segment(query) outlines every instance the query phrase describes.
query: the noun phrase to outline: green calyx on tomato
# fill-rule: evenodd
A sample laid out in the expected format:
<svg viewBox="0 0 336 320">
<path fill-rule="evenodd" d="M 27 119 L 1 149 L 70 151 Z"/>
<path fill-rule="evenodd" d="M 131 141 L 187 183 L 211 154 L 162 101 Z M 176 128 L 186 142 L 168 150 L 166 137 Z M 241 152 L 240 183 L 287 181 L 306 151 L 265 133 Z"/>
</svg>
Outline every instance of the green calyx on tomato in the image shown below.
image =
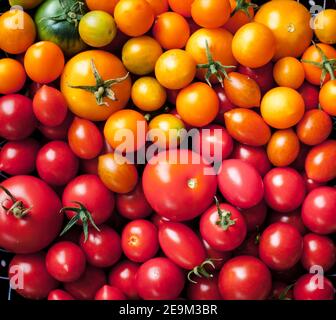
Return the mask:
<svg viewBox="0 0 336 320">
<path fill-rule="evenodd" d="M 223 211 L 220 207 L 220 205 L 218 200 L 216 196 L 215 199 L 217 210 L 218 211 L 219 219 L 216 223 L 216 225 L 220 226 L 224 231 L 227 231 L 231 225 L 232 226 L 236 224 L 235 220 L 232 220 L 231 217 L 232 216 L 231 212 L 224 210 Z"/>
<path fill-rule="evenodd" d="M 217 78 L 223 88 L 223 85 L 224 87 L 222 74 L 223 74 L 225 78 L 229 79 L 229 77 L 226 70 L 228 69 L 235 68 L 235 66 L 225 66 L 220 62 L 213 59 L 209 46 L 207 39 L 205 42 L 206 50 L 206 54 L 208 62 L 204 64 L 197 64 L 197 68 L 200 69 L 207 69 L 207 71 L 205 75 L 205 79 L 207 83 L 211 88 L 212 86 L 210 79 L 213 75 Z"/>
<path fill-rule="evenodd" d="M 257 9 L 258 7 L 258 5 L 247 1 L 245 0 L 236 0 L 236 6 L 232 12 L 231 13 L 231 18 L 236 13 L 239 11 L 243 11 L 247 16 L 247 17 L 251 19 L 252 18 L 250 12 L 249 13 L 249 8 Z"/>
<path fill-rule="evenodd" d="M 114 91 L 110 88 L 114 85 L 124 81 L 128 78 L 129 74 L 129 73 L 122 77 L 113 79 L 105 80 L 102 78 L 97 69 L 94 63 L 93 58 L 91 61 L 91 66 L 93 74 L 95 78 L 96 84 L 91 86 L 87 85 L 87 86 L 83 85 L 77 86 L 68 85 L 72 88 L 85 90 L 94 94 L 95 96 L 97 105 L 101 106 L 104 105 L 108 106 L 108 104 L 102 100 L 106 97 L 112 100 L 112 101 L 116 101 L 118 100 L 116 96 Z"/>
<path fill-rule="evenodd" d="M 73 203 L 78 205 L 80 207 L 65 207 L 61 209 L 61 214 L 65 211 L 71 211 L 77 213 L 70 220 L 61 233 L 60 236 L 64 235 L 67 231 L 68 231 L 79 221 L 81 221 L 83 226 L 84 238 L 84 242 L 86 242 L 88 238 L 88 233 L 89 223 L 99 232 L 101 231 L 100 230 L 94 221 L 91 214 L 83 204 L 77 201 L 73 201 Z"/>
<path fill-rule="evenodd" d="M 194 275 L 200 278 L 204 277 L 208 279 L 213 277 L 213 274 L 209 273 L 206 269 L 207 266 L 211 266 L 214 270 L 216 268 L 213 262 L 214 259 L 207 259 L 200 265 L 195 267 L 188 273 L 187 277 L 190 282 L 195 284 L 198 282 L 190 278 Z"/>
</svg>

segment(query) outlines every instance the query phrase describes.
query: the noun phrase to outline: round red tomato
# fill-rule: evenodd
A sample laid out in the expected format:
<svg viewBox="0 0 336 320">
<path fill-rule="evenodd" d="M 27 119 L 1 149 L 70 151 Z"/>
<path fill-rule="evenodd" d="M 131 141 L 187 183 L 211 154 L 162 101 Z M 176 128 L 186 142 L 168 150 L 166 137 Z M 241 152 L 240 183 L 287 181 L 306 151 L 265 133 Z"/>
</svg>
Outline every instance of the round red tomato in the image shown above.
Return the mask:
<svg viewBox="0 0 336 320">
<path fill-rule="evenodd" d="M 305 104 L 305 109 L 308 110 L 314 109 L 318 107 L 319 101 L 319 89 L 318 87 L 313 85 L 308 82 L 304 82 L 300 88 L 298 90 L 299 94 L 300 93 L 304 100 Z"/>
<path fill-rule="evenodd" d="M 74 299 L 70 294 L 63 290 L 57 289 L 49 292 L 48 297 L 47 299 L 50 300 L 54 301 L 63 300 L 74 300 Z"/>
<path fill-rule="evenodd" d="M 126 300 L 126 297 L 123 292 L 119 289 L 118 288 L 107 285 L 104 285 L 103 287 L 98 290 L 96 294 L 94 299 L 97 300 Z"/>
<path fill-rule="evenodd" d="M 74 115 L 69 112 L 66 118 L 61 125 L 54 127 L 45 126 L 40 124 L 38 127 L 39 130 L 46 139 L 51 140 L 66 140 L 69 128 L 73 120 L 73 116 Z"/>
<path fill-rule="evenodd" d="M 219 277 L 215 276 L 211 278 L 201 278 L 197 280 L 197 283 L 190 282 L 188 285 L 187 290 L 187 296 L 189 300 L 222 300 L 221 294 L 220 294 L 218 286 L 218 278 Z"/>
<path fill-rule="evenodd" d="M 221 125 L 223 125 L 225 124 L 224 119 L 224 113 L 237 107 L 231 103 L 231 102 L 226 96 L 224 88 L 220 85 L 216 85 L 213 89 L 214 89 L 217 95 L 219 102 L 219 111 L 216 117 L 215 122 Z"/>
<path fill-rule="evenodd" d="M 308 178 L 305 172 L 301 174 L 305 182 L 306 186 L 307 193 L 308 193 L 313 190 L 319 187 L 326 185 L 326 183 L 322 182 L 318 182 L 312 179 Z"/>
<path fill-rule="evenodd" d="M 264 201 L 261 201 L 260 203 L 253 207 L 246 209 L 241 210 L 241 212 L 244 216 L 248 232 L 255 231 L 261 226 L 262 226 L 266 218 L 267 214 L 267 207 Z"/>
</svg>

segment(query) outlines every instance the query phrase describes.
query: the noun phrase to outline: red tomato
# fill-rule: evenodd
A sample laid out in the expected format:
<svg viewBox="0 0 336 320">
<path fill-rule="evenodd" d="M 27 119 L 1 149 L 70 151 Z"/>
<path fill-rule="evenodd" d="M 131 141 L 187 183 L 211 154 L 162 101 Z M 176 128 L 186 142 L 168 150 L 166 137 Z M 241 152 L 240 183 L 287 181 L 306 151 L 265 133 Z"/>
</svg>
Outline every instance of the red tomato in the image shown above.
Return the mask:
<svg viewBox="0 0 336 320">
<path fill-rule="evenodd" d="M 44 248 L 52 242 L 58 236 L 63 220 L 63 215 L 59 213 L 61 207 L 61 203 L 55 192 L 45 183 L 37 178 L 29 176 L 16 176 L 6 180 L 0 184 L 2 187 L 8 190 L 11 196 L 0 189 L 0 202 L 2 205 L 0 208 L 0 247 L 14 253 L 31 253 L 36 252 Z"/>
<path fill-rule="evenodd" d="M 260 203 L 253 207 L 246 209 L 241 210 L 241 212 L 244 216 L 248 232 L 254 231 L 261 226 L 262 226 L 266 218 L 267 212 L 267 207 L 264 201 L 261 201 Z"/>
<path fill-rule="evenodd" d="M 197 280 L 197 283 L 192 283 L 191 281 L 188 285 L 187 290 L 187 296 L 189 300 L 222 300 L 222 298 L 219 291 L 218 284 L 218 278 L 219 277 L 215 276 L 211 278 L 201 278 Z"/>
<path fill-rule="evenodd" d="M 58 286 L 58 282 L 50 276 L 46 269 L 45 262 L 45 255 L 42 253 L 36 253 L 38 254 L 22 255 L 16 255 L 12 260 L 9 266 L 9 278 L 11 282 L 16 284 L 20 287 L 14 290 L 26 299 L 32 299 L 37 300 L 46 298 L 51 290 L 53 290 Z"/>
<path fill-rule="evenodd" d="M 308 193 L 313 190 L 317 188 L 325 185 L 327 183 L 319 182 L 318 182 L 312 179 L 308 178 L 305 172 L 301 174 L 305 182 L 307 193 Z"/>
<path fill-rule="evenodd" d="M 224 119 L 224 113 L 235 108 L 237 108 L 237 106 L 233 105 L 227 97 L 224 89 L 221 85 L 218 85 L 213 88 L 215 91 L 217 95 L 219 102 L 219 111 L 215 120 L 218 123 L 222 125 L 224 125 L 225 124 Z"/>
<path fill-rule="evenodd" d="M 74 300 L 74 299 L 70 294 L 63 290 L 57 289 L 49 292 L 48 297 L 47 299 L 50 300 L 57 300 L 55 301 L 62 300 Z"/>
<path fill-rule="evenodd" d="M 265 300 L 269 295 L 272 284 L 271 273 L 263 262 L 256 258 L 251 256 L 240 256 L 232 259 L 225 263 L 219 275 L 219 289 L 224 300 Z"/>
<path fill-rule="evenodd" d="M 35 139 L 29 138 L 24 140 L 16 141 L 11 141 L 4 144 L 0 151 L 0 170 L 10 175 L 23 175 L 31 173 L 35 170 L 35 163 L 37 155 L 40 145 Z"/>
<path fill-rule="evenodd" d="M 206 250 L 208 259 L 211 259 L 214 265 L 216 270 L 220 270 L 224 263 L 230 259 L 232 255 L 231 252 L 220 251 L 213 248 L 203 239 L 203 244 Z"/>
<path fill-rule="evenodd" d="M 181 269 L 176 266 L 173 262 L 166 258 L 159 257 L 157 258 L 151 259 L 141 265 L 137 273 L 136 280 L 136 286 L 140 297 L 145 300 L 172 300 L 178 298 L 184 286 L 184 275 Z"/>
<path fill-rule="evenodd" d="M 298 89 L 298 91 L 304 99 L 305 105 L 306 110 L 316 109 L 318 107 L 319 101 L 319 89 L 318 87 L 313 85 L 308 82 L 304 82 L 302 86 Z"/>
<path fill-rule="evenodd" d="M 52 127 L 41 125 L 38 126 L 39 131 L 43 134 L 43 136 L 49 140 L 66 140 L 67 138 L 69 128 L 73 120 L 73 115 L 69 111 L 68 114 L 66 118 L 62 124 L 56 127 Z"/>
<path fill-rule="evenodd" d="M 43 146 L 39 151 L 37 157 L 36 162 L 36 166 L 38 174 L 41 178 L 43 180 L 49 184 L 55 186 L 62 186 L 68 183 L 72 179 L 76 176 L 78 169 L 79 165 L 78 158 L 74 154 L 68 145 L 68 144 L 62 141 L 52 141 Z"/>
<path fill-rule="evenodd" d="M 123 292 L 119 289 L 118 288 L 107 285 L 104 285 L 103 287 L 98 290 L 96 294 L 94 299 L 97 300 L 126 300 L 126 297 Z"/>
<path fill-rule="evenodd" d="M 157 252 L 159 248 L 158 233 L 156 226 L 152 223 L 146 220 L 142 220 L 138 219 L 140 220 L 135 220 L 127 224 L 123 230 L 121 239 L 122 249 L 127 258 L 135 262 L 144 262 L 154 257 Z"/>
<path fill-rule="evenodd" d="M 294 266 L 300 259 L 302 254 L 303 244 L 302 236 L 296 228 L 289 224 L 281 222 L 277 222 L 272 224 L 265 229 L 260 238 L 259 249 L 259 255 L 262 261 L 270 268 L 274 270 L 287 270 Z"/>
<path fill-rule="evenodd" d="M 302 203 L 305 197 L 306 192 L 305 188 L 305 184 L 303 179 L 299 173 L 295 170 L 287 167 L 281 168 L 275 168 L 269 171 L 264 178 L 265 194 L 265 200 L 268 205 L 273 209 L 280 212 L 289 212 L 294 210 L 298 208 Z"/>
<path fill-rule="evenodd" d="M 55 244 L 48 250 L 46 258 L 46 267 L 50 275 L 59 281 L 64 282 L 69 282 L 74 281 L 80 278 L 85 271 L 86 263 L 85 255 L 84 254 L 80 247 L 71 242 L 63 241 Z"/>
<path fill-rule="evenodd" d="M 306 227 L 312 231 L 319 234 L 331 234 L 336 232 L 336 189 L 331 187 L 319 187 L 310 192 L 303 203 L 302 208 L 302 219 Z"/>
<path fill-rule="evenodd" d="M 25 96 L 18 94 L 11 94 L 0 97 L 0 123 L 2 124 L 0 127 L 0 137 L 10 140 L 20 140 L 26 138 L 32 134 L 36 127 L 37 123 L 35 116 L 33 112 L 32 101 Z"/>
<path fill-rule="evenodd" d="M 270 298 L 274 300 L 292 300 L 293 298 L 293 291 L 288 284 L 279 281 L 275 281 L 274 283 L 273 281 L 272 293 Z"/>
<path fill-rule="evenodd" d="M 259 258 L 259 242 L 260 234 L 256 232 L 252 232 L 247 236 L 245 240 L 234 252 L 234 256 L 243 256 L 241 255 L 252 256 L 258 258 Z"/>
<path fill-rule="evenodd" d="M 225 199 L 235 206 L 245 209 L 250 208 L 258 204 L 262 199 L 264 195 L 264 188 L 261 176 L 253 166 L 241 160 L 235 159 L 230 159 L 228 160 L 224 160 L 220 169 L 218 176 L 218 184 L 221 192 Z"/>
<path fill-rule="evenodd" d="M 163 152 L 152 158 L 145 168 L 143 175 L 143 187 L 146 198 L 153 209 L 160 215 L 175 221 L 183 221 L 192 219 L 201 214 L 211 203 L 215 194 L 217 186 L 216 178 L 213 168 L 209 165 L 203 162 L 199 154 L 186 150 L 177 150 L 176 154 L 176 159 L 167 159 L 166 156 L 170 157 L 174 152 L 167 154 Z M 158 197 L 158 189 L 160 192 L 160 197 Z"/>
</svg>

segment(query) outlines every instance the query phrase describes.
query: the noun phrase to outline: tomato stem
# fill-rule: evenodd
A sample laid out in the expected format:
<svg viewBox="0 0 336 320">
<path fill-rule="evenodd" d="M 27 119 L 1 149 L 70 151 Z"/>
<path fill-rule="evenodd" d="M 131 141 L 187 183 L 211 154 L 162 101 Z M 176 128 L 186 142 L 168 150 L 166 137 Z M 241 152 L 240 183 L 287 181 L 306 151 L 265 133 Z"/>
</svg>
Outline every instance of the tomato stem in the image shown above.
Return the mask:
<svg viewBox="0 0 336 320">
<path fill-rule="evenodd" d="M 235 225 L 236 221 L 235 218 L 233 221 L 231 218 L 232 215 L 230 211 L 223 210 L 220 208 L 220 204 L 216 196 L 214 198 L 216 203 L 217 211 L 218 211 L 219 219 L 216 223 L 216 225 L 220 226 L 224 231 L 226 231 L 230 228 L 228 227 Z"/>
<path fill-rule="evenodd" d="M 207 259 L 200 265 L 195 267 L 189 272 L 187 276 L 188 280 L 192 283 L 197 283 L 197 281 L 193 280 L 192 277 L 194 275 L 200 278 L 204 277 L 207 278 L 211 278 L 214 276 L 206 270 L 206 266 L 210 265 L 214 270 L 215 268 L 215 266 L 212 259 Z"/>
<path fill-rule="evenodd" d="M 279 300 L 290 300 L 287 296 L 287 295 L 290 289 L 291 290 L 293 288 L 294 284 L 290 284 L 292 285 L 287 286 L 281 293 L 279 296 Z"/>
<path fill-rule="evenodd" d="M 257 9 L 258 7 L 258 5 L 247 1 L 245 0 L 236 0 L 236 5 L 235 9 L 231 12 L 231 17 L 235 14 L 240 11 L 243 11 L 247 16 L 250 20 L 252 18 L 250 14 L 249 9 L 250 7 L 254 9 Z"/>
</svg>

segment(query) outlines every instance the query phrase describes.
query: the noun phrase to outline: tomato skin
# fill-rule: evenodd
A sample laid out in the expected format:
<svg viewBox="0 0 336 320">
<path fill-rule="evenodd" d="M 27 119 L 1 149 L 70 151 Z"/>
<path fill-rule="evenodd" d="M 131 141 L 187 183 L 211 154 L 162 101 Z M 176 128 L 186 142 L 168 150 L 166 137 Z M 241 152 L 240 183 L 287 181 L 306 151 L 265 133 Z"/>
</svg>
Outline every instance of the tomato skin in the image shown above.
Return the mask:
<svg viewBox="0 0 336 320">
<path fill-rule="evenodd" d="M 294 299 L 297 300 L 334 300 L 335 294 L 335 290 L 332 284 L 328 279 L 324 277 L 320 280 L 318 280 L 319 285 L 322 280 L 323 288 L 318 287 L 316 278 L 316 275 L 312 274 L 305 274 L 298 279 L 293 289 Z"/>
<path fill-rule="evenodd" d="M 306 192 L 305 188 L 305 184 L 303 179 L 299 173 L 295 170 L 291 168 L 287 167 L 281 168 L 275 168 L 269 171 L 264 178 L 265 196 L 265 200 L 268 205 L 273 209 L 280 212 L 289 212 L 294 210 L 298 208 L 302 203 L 305 197 Z"/>
<path fill-rule="evenodd" d="M 6 125 L 1 125 L 0 130 L 0 136 L 8 140 L 19 140 L 24 139 L 31 135 L 36 128 L 37 122 L 33 112 L 32 101 L 28 98 L 22 95 L 18 94 L 11 94 L 0 97 L 0 122 Z"/>
<path fill-rule="evenodd" d="M 9 58 L 0 59 L 0 75 L 1 79 L 0 88 L 0 94 L 10 94 L 15 93 L 21 90 L 25 84 L 26 78 L 26 74 L 24 69 L 21 63 L 16 60 Z"/>
<path fill-rule="evenodd" d="M 312 179 L 308 178 L 305 172 L 303 173 L 302 174 L 303 178 L 305 182 L 306 186 L 307 193 L 308 193 L 313 190 L 319 187 L 326 185 L 326 183 L 320 182 L 318 182 Z"/>
<path fill-rule="evenodd" d="M 52 127 L 46 126 L 39 124 L 38 129 L 47 140 L 66 140 L 67 138 L 68 130 L 73 120 L 73 116 L 69 111 L 66 118 L 62 123 L 62 124 L 56 127 Z"/>
<path fill-rule="evenodd" d="M 289 269 L 292 267 L 300 260 L 303 248 L 303 242 L 302 237 L 297 228 L 289 224 L 281 222 L 277 222 L 272 224 L 265 229 L 261 235 L 259 246 L 259 255 L 262 261 L 271 269 L 280 271 Z"/>
<path fill-rule="evenodd" d="M 301 213 L 303 221 L 306 227 L 309 228 L 312 232 L 324 235 L 334 233 L 336 229 L 336 219 L 334 213 L 336 209 L 336 189 L 329 187 L 319 187 L 310 192 L 307 196 L 303 204 Z"/>
<path fill-rule="evenodd" d="M 309 110 L 317 108 L 319 103 L 319 88 L 305 81 L 302 86 L 298 89 L 298 91 L 304 99 L 305 107 L 306 110 Z"/>
<path fill-rule="evenodd" d="M 123 229 L 121 239 L 122 249 L 127 258 L 135 262 L 144 262 L 154 257 L 159 249 L 158 231 L 155 225 L 149 221 L 145 220 L 138 219 L 128 223 Z"/>
<path fill-rule="evenodd" d="M 231 10 L 231 15 L 229 19 L 225 24 L 223 27 L 227 30 L 233 34 L 235 34 L 237 31 L 239 29 L 244 25 L 248 23 L 253 19 L 254 15 L 254 10 L 252 6 L 248 7 L 247 12 L 243 10 L 241 10 L 235 11 L 235 10 L 237 6 L 237 1 L 235 0 L 230 0 Z M 247 1 L 245 2 L 249 2 L 251 1 Z"/>
<path fill-rule="evenodd" d="M 177 163 L 172 163 L 166 157 L 165 152 L 161 152 L 156 156 L 152 158 L 151 162 L 146 165 L 142 179 L 144 192 L 147 200 L 156 213 L 173 221 L 183 221 L 190 220 L 201 214 L 211 203 L 217 187 L 217 183 L 213 168 L 203 161 L 199 155 L 193 152 L 186 150 L 177 150 Z M 158 189 L 162 193 L 159 200 L 157 194 Z M 192 158 L 196 159 L 196 163 L 191 163 Z M 188 208 L 187 212 L 185 209 L 186 205 Z M 204 171 L 208 171 L 206 176 Z"/>
<path fill-rule="evenodd" d="M 251 256 L 257 258 L 259 258 L 259 248 L 258 237 L 260 237 L 260 233 L 259 235 L 256 231 L 253 232 L 248 234 L 248 235 L 243 242 L 234 252 L 234 256 Z"/>
<path fill-rule="evenodd" d="M 218 284 L 218 278 L 219 277 L 215 276 L 211 278 L 201 278 L 197 279 L 197 283 L 189 283 L 187 289 L 187 296 L 189 300 L 222 300 L 222 298 L 219 291 Z"/>
<path fill-rule="evenodd" d="M 264 195 L 264 188 L 262 178 L 256 169 L 248 163 L 238 159 L 223 160 L 218 176 L 218 185 L 221 192 L 225 199 L 235 206 L 245 209 L 250 208 L 258 204 L 262 199 Z"/>
<path fill-rule="evenodd" d="M 216 93 L 219 100 L 219 111 L 215 119 L 215 122 L 221 125 L 223 125 L 225 124 L 224 120 L 224 116 L 225 112 L 229 111 L 235 108 L 236 108 L 229 100 L 226 95 L 225 92 L 224 88 L 220 85 L 216 85 L 213 89 L 214 89 Z"/>
<path fill-rule="evenodd" d="M 191 6 L 194 0 L 187 0 L 183 1 L 177 0 L 168 0 L 168 3 L 172 11 L 176 12 L 186 17 L 190 17 L 191 15 Z"/>
<path fill-rule="evenodd" d="M 213 248 L 203 239 L 202 240 L 203 244 L 207 253 L 207 256 L 208 258 L 213 260 L 213 263 L 215 266 L 216 271 L 220 270 L 224 263 L 230 259 L 232 255 L 231 252 L 221 251 L 217 250 Z"/>
<path fill-rule="evenodd" d="M 55 300 L 74 300 L 74 299 L 70 294 L 63 290 L 57 289 L 50 291 L 47 299 L 50 300 L 54 301 Z"/>
<path fill-rule="evenodd" d="M 246 236 L 247 231 L 246 224 L 245 220 L 243 216 L 237 209 L 230 205 L 225 203 L 221 203 L 220 208 L 224 214 L 227 212 L 231 213 L 230 220 L 234 220 L 234 225 L 229 226 L 225 231 L 224 227 L 216 223 L 221 221 L 218 210 L 217 206 L 213 206 L 208 209 L 201 217 L 200 224 L 200 232 L 203 238 L 210 246 L 216 250 L 223 251 L 231 251 L 237 248 L 244 240 Z"/>
<path fill-rule="evenodd" d="M 242 108 L 236 108 L 225 113 L 224 117 L 226 128 L 231 136 L 240 143 L 255 147 L 265 145 L 269 140 L 271 136 L 271 131 L 269 127 L 262 118 L 261 116 L 254 111 L 248 109 Z"/>
<path fill-rule="evenodd" d="M 336 177 L 336 164 L 335 160 L 336 146 L 336 140 L 327 140 L 322 143 L 318 145 L 313 147 L 309 152 L 306 158 L 305 165 L 305 170 L 308 178 L 310 178 L 318 182 L 328 182 Z"/>
<path fill-rule="evenodd" d="M 126 300 L 126 296 L 123 294 L 121 290 L 115 287 L 107 286 L 109 285 L 105 285 L 96 292 L 94 300 Z"/>
<path fill-rule="evenodd" d="M 329 44 L 335 44 L 336 42 L 336 36 L 334 32 L 334 31 L 336 27 L 335 20 L 336 22 L 336 10 L 332 9 L 327 9 L 318 13 L 314 20 L 314 24 L 316 27 L 314 31 L 317 37 L 321 42 Z"/>
<path fill-rule="evenodd" d="M 184 286 L 184 275 L 181 269 L 168 259 L 159 257 L 158 258 L 154 258 L 147 261 L 141 265 L 137 273 L 136 280 L 136 287 L 140 297 L 145 300 L 172 300 L 177 298 L 181 292 Z"/>
<path fill-rule="evenodd" d="M 160 246 L 166 256 L 178 266 L 182 268 L 187 270 L 191 270 L 195 267 L 199 266 L 205 261 L 207 257 L 205 249 L 203 244 L 199 237 L 195 234 L 193 230 L 187 226 L 181 223 L 171 222 L 166 222 L 160 226 L 159 231 L 159 240 Z"/>
<path fill-rule="evenodd" d="M 52 276 L 57 280 L 63 282 L 69 282 L 74 281 L 80 278 L 85 271 L 86 263 L 85 255 L 84 254 L 80 247 L 71 242 L 63 241 L 55 244 L 49 249 L 46 258 L 46 267 L 48 272 Z"/>
<path fill-rule="evenodd" d="M 23 202 L 25 208 L 33 207 L 25 216 L 19 219 L 10 214 L 6 214 L 6 210 L 0 207 L 0 246 L 9 251 L 15 253 L 34 253 L 46 247 L 56 238 L 60 231 L 63 219 L 63 216 L 59 212 L 61 208 L 61 203 L 55 192 L 44 182 L 37 178 L 30 176 L 15 176 L 4 181 L 0 184 L 10 191 L 14 197 Z M 8 200 L 8 196 L 2 191 L 0 191 L 0 202 L 5 206 L 9 208 L 13 205 L 12 201 Z"/>
<path fill-rule="evenodd" d="M 322 110 L 323 110 L 332 116 L 336 116 L 336 108 L 334 104 L 334 102 L 336 98 L 336 80 L 331 80 L 322 86 L 322 87 L 319 94 L 319 100 Z"/>
<path fill-rule="evenodd" d="M 40 145 L 35 139 L 29 138 L 24 140 L 16 141 L 9 141 L 3 145 L 0 151 L 0 170 L 10 175 L 24 175 L 29 174 L 34 171 L 35 167 L 35 163 L 37 155 Z"/>
<path fill-rule="evenodd" d="M 107 12 L 112 15 L 113 15 L 115 6 L 120 1 L 118 0 L 86 0 L 86 3 L 88 7 L 91 11 L 96 10 L 101 10 Z"/>
<path fill-rule="evenodd" d="M 301 262 L 304 268 L 309 271 L 312 266 L 318 265 L 322 267 L 324 271 L 330 270 L 334 265 L 336 261 L 336 255 L 335 246 L 333 242 L 330 238 L 312 233 L 304 235 L 303 242 L 303 252 L 301 258 Z"/>
<path fill-rule="evenodd" d="M 39 151 L 37 156 L 36 163 L 36 168 L 40 177 L 49 184 L 55 186 L 61 186 L 66 184 L 74 178 L 77 173 L 79 165 L 78 158 L 74 154 L 70 148 L 65 142 L 61 141 L 52 141 L 43 146 Z"/>
<path fill-rule="evenodd" d="M 122 254 L 120 235 L 116 231 L 106 225 L 102 225 L 99 227 L 100 231 L 99 231 L 94 228 L 89 228 L 89 232 L 87 242 L 82 232 L 79 243 L 85 254 L 87 260 L 91 265 L 95 267 L 104 268 L 109 267 L 115 264 L 120 258 Z"/>
<path fill-rule="evenodd" d="M 293 89 L 298 89 L 303 83 L 305 79 L 305 74 L 304 69 L 300 61 L 295 58 L 291 57 L 284 57 L 277 61 L 274 66 L 273 73 L 274 78 L 276 82 L 279 86 L 289 87 Z"/>
<path fill-rule="evenodd" d="M 232 259 L 225 263 L 219 275 L 219 290 L 224 300 L 264 300 L 268 297 L 271 290 L 272 281 L 271 278 L 271 273 L 264 263 L 255 257 L 247 256 L 240 256 Z"/>
<path fill-rule="evenodd" d="M 26 255 L 16 255 L 12 260 L 9 266 L 9 279 L 16 282 L 15 277 L 17 277 L 20 271 L 23 278 L 24 284 L 21 288 L 16 289 L 16 292 L 22 296 L 27 299 L 39 300 L 47 297 L 50 291 L 54 290 L 58 286 L 58 282 L 50 276 L 46 269 L 45 262 L 45 254 L 41 253 Z"/>
<path fill-rule="evenodd" d="M 267 214 L 267 207 L 264 201 L 261 201 L 260 203 L 255 206 L 248 209 L 240 210 L 243 215 L 245 219 L 247 230 L 249 232 L 257 230 L 258 228 L 262 226 L 265 221 Z"/>
</svg>

